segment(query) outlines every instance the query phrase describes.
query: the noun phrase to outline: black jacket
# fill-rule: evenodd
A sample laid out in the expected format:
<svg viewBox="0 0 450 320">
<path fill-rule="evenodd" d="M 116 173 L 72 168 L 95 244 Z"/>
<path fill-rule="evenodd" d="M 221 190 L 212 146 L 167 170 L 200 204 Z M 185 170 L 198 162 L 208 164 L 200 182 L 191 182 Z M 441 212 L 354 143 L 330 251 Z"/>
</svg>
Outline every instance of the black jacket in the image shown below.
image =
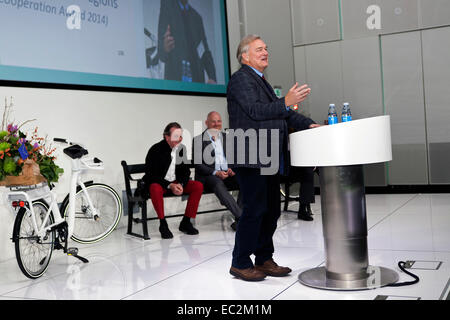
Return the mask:
<svg viewBox="0 0 450 320">
<path fill-rule="evenodd" d="M 148 151 L 145 162 L 145 172 L 144 180 L 147 187 L 154 183 L 160 184 L 163 188 L 167 188 L 171 181 L 164 180 L 172 160 L 171 155 L 172 150 L 164 138 L 163 140 L 153 145 Z M 186 153 L 186 147 L 182 144 L 181 144 L 176 155 L 176 166 L 175 171 L 176 181 L 185 186 L 190 178 L 190 171 L 187 160 L 185 157 Z"/>
</svg>

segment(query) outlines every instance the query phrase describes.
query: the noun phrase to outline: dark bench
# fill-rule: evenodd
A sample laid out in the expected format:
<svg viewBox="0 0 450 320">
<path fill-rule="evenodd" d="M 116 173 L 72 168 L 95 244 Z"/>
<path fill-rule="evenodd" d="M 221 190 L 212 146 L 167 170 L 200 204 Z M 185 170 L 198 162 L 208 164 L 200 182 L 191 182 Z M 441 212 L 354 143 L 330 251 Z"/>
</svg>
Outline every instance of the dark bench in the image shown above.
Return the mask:
<svg viewBox="0 0 450 320">
<path fill-rule="evenodd" d="M 295 174 L 293 170 L 289 170 L 294 174 L 287 176 L 281 176 L 280 179 L 280 192 L 282 196 L 283 194 L 284 200 L 284 211 L 291 211 L 287 209 L 290 201 L 294 201 L 299 202 L 300 198 L 298 193 L 296 193 L 296 196 L 292 196 L 291 192 L 291 188 L 294 184 L 298 183 L 302 183 L 300 177 Z M 314 190 L 315 194 L 320 194 L 320 190 L 319 187 L 315 187 Z M 319 173 L 318 170 L 313 171 L 317 174 L 318 177 Z M 281 185 L 284 185 L 284 191 L 281 187 Z"/>
<path fill-rule="evenodd" d="M 148 192 L 145 188 L 145 184 L 141 177 L 136 178 L 135 175 L 143 175 L 145 172 L 145 164 L 133 164 L 129 165 L 126 161 L 120 161 L 123 168 L 128 206 L 128 221 L 127 234 L 148 240 L 150 239 L 148 232 L 147 221 L 159 219 L 156 217 L 149 218 L 147 215 L 147 202 L 149 198 Z M 132 231 L 133 223 L 142 223 L 143 234 L 139 234 Z M 141 218 L 133 218 L 133 210 L 136 205 L 141 209 Z M 222 211 L 227 210 L 225 207 L 224 208 L 211 210 L 198 211 L 197 214 Z M 131 187 L 131 182 L 136 182 L 136 188 L 134 192 Z M 166 197 L 178 197 L 170 193 L 163 196 Z M 211 194 L 212 191 L 205 190 L 202 194 Z M 166 218 L 182 216 L 182 214 L 168 216 Z M 194 168 L 194 164 L 189 164 L 190 169 Z M 233 189 L 229 189 L 229 191 L 234 191 Z"/>
<path fill-rule="evenodd" d="M 290 201 L 299 201 L 299 196 L 291 196 L 291 186 L 295 183 L 299 182 L 299 180 L 298 179 L 294 179 L 291 177 L 281 176 L 280 181 L 280 183 L 284 185 L 284 189 L 282 189 L 280 184 L 280 192 L 281 194 L 284 198 L 284 211 L 288 211 L 288 206 Z"/>
</svg>

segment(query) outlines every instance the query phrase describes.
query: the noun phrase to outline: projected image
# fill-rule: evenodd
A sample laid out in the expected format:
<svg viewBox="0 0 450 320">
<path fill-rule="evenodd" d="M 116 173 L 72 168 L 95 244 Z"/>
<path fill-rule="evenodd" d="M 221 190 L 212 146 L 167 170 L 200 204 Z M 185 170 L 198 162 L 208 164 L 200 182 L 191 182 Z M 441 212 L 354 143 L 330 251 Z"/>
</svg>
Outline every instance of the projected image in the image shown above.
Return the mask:
<svg viewBox="0 0 450 320">
<path fill-rule="evenodd" d="M 10 81 L 110 87 L 137 89 L 187 91 L 202 93 L 225 93 L 229 75 L 225 18 L 225 0 L 60 0 L 46 1 L 6 0 L 0 2 L 0 38 L 2 42 L 0 56 L 0 79 L 3 85 Z"/>
<path fill-rule="evenodd" d="M 141 45 L 138 40 L 137 31 L 141 24 L 136 13 L 141 9 L 136 1 L 129 1 L 125 7 L 120 1 L 109 2 L 110 6 L 100 6 L 101 1 L 65 1 L 37 2 L 13 0 L 0 2 L 0 30 L 2 42 L 2 64 L 11 66 L 101 74 L 105 75 L 140 76 L 145 64 L 138 59 Z M 74 3 L 78 5 L 69 5 Z"/>
<path fill-rule="evenodd" d="M 216 41 L 221 31 L 219 2 L 207 0 L 146 0 L 144 4 L 144 34 L 148 37 L 150 44 L 145 51 L 147 68 L 149 68 L 150 77 L 171 80 L 190 82 L 196 82 L 214 84 L 225 83 L 224 74 L 217 75 L 215 61 L 220 65 L 224 65 L 223 48 L 223 41 Z"/>
</svg>

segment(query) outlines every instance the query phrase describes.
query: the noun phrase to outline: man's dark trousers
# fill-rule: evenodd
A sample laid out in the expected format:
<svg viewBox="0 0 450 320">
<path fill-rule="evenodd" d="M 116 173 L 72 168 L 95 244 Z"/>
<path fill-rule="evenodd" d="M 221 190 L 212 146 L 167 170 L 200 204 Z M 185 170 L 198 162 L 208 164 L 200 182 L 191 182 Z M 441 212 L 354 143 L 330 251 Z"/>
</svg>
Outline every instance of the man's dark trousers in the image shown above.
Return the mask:
<svg viewBox="0 0 450 320">
<path fill-rule="evenodd" d="M 242 195 L 239 191 L 237 202 L 234 198 L 229 192 L 229 190 L 234 190 L 238 189 L 238 183 L 236 180 L 236 176 L 230 177 L 223 180 L 216 176 L 212 175 L 208 176 L 204 176 L 198 175 L 196 179 L 204 184 L 205 190 L 209 191 L 213 191 L 219 200 L 221 204 L 227 208 L 233 215 L 235 219 L 239 219 L 242 213 Z"/>
<path fill-rule="evenodd" d="M 253 253 L 255 256 L 255 265 L 261 265 L 266 261 L 272 258 L 274 251 L 274 247 L 272 238 L 277 226 L 277 221 L 280 216 L 280 178 L 279 174 L 273 175 L 261 175 L 260 168 L 235 168 L 236 177 L 242 194 L 243 202 L 243 211 L 237 227 L 235 239 L 235 246 L 233 252 L 232 266 L 239 269 L 244 269 L 253 267 L 253 263 L 250 257 Z"/>
</svg>

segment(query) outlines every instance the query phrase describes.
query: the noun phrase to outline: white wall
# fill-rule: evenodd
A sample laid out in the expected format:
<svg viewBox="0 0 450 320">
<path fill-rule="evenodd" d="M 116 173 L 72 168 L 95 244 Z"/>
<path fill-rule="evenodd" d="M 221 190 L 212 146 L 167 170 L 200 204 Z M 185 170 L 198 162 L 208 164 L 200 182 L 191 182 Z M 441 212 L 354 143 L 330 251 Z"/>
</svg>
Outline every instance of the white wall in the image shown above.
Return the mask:
<svg viewBox="0 0 450 320">
<path fill-rule="evenodd" d="M 228 127 L 228 116 L 225 97 L 215 97 L 105 92 L 7 87 L 0 87 L 0 110 L 3 111 L 4 99 L 12 96 L 15 104 L 12 119 L 18 124 L 30 119 L 37 120 L 22 127 L 24 132 L 31 132 L 37 125 L 41 136 L 48 135 L 49 139 L 61 137 L 84 144 L 92 156 L 96 156 L 104 161 L 106 170 L 101 174 L 90 175 L 97 181 L 106 183 L 112 186 L 121 194 L 124 189 L 123 172 L 120 163 L 122 159 L 130 163 L 143 163 L 149 147 L 161 139 L 163 130 L 167 123 L 176 121 L 193 135 L 195 121 L 204 122 L 208 112 L 215 110 L 222 114 L 224 127 Z M 14 247 L 11 239 L 14 217 L 3 204 L 3 194 L 8 190 L 0 186 L 0 261 L 14 258 Z M 239 68 L 234 58 L 236 48 L 240 38 L 237 5 L 237 0 L 227 0 L 231 66 L 232 72 Z M 58 146 L 56 162 L 66 171 L 55 189 L 58 195 L 58 200 L 62 201 L 68 189 L 70 173 L 70 162 L 62 152 L 63 146 Z M 186 205 L 177 199 L 167 202 L 166 214 L 181 213 Z M 200 206 L 217 206 L 217 201 L 213 195 L 203 196 Z M 186 138 L 185 143 L 190 150 L 191 142 Z M 149 205 L 150 215 L 154 215 L 153 208 Z M 121 226 L 126 225 L 126 219 L 122 218 Z"/>
<path fill-rule="evenodd" d="M 11 119 L 20 124 L 29 119 L 37 119 L 21 128 L 25 132 L 31 132 L 37 125 L 41 136 L 48 135 L 49 139 L 61 137 L 74 141 L 84 143 L 92 156 L 96 156 L 105 162 L 104 174 L 94 174 L 95 180 L 111 185 L 121 194 L 124 187 L 121 160 L 125 160 L 129 163 L 143 163 L 147 152 L 150 146 L 162 139 L 162 133 L 166 124 L 172 121 L 176 121 L 193 134 L 195 121 L 204 122 L 207 113 L 212 110 L 218 110 L 224 117 L 224 127 L 228 124 L 225 97 L 207 97 L 172 95 L 122 93 L 66 90 L 0 87 L 0 94 L 2 111 L 5 97 L 13 97 L 15 105 Z M 10 212 L 2 206 L 0 210 L 0 261 L 13 256 L 13 246 L 10 240 L 13 223 L 13 218 Z M 60 202 L 67 192 L 70 174 L 70 162 L 62 151 L 63 147 L 55 144 L 58 148 L 56 161 L 65 171 L 55 189 Z M 191 142 L 186 140 L 186 144 L 190 149 Z M 173 210 L 179 210 L 177 205 Z M 5 188 L 1 188 L 4 194 Z"/>
</svg>

